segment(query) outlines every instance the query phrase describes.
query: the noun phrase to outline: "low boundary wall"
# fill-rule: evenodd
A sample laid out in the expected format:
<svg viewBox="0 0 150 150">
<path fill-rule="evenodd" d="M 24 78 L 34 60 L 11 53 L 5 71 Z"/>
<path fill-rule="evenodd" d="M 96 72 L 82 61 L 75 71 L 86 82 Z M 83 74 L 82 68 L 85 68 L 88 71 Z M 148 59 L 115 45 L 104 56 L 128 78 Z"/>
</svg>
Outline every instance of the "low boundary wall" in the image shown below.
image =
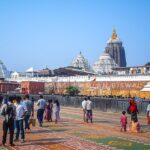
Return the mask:
<svg viewBox="0 0 150 150">
<path fill-rule="evenodd" d="M 126 112 L 129 105 L 128 99 L 111 98 L 99 97 L 91 97 L 92 104 L 94 109 L 106 112 L 119 112 L 121 113 L 124 109 Z M 50 99 L 55 100 L 55 99 L 59 100 L 60 104 L 60 105 L 65 106 L 80 107 L 81 109 L 82 105 L 83 104 L 81 104 L 84 99 L 85 96 L 77 96 L 71 97 L 73 96 L 54 95 L 43 95 L 46 100 Z M 147 112 L 146 110 L 147 108 L 148 102 L 149 104 L 150 99 L 143 100 L 141 99 L 137 104 L 140 115 L 141 114 L 146 116 Z M 30 95 L 30 99 L 32 97 L 37 101 L 39 97 L 39 95 Z M 21 96 L 23 96 L 22 94 Z"/>
<path fill-rule="evenodd" d="M 91 100 L 93 105 L 93 109 L 94 109 L 106 112 L 122 112 L 124 110 L 126 111 L 129 105 L 129 103 L 127 99 L 110 98 L 98 97 L 91 97 Z M 45 96 L 46 99 L 50 98 L 54 100 L 57 99 L 58 99 L 61 105 L 64 106 L 83 107 L 81 105 L 81 104 L 84 98 L 84 97 L 77 96 L 73 97 L 69 96 L 53 95 L 48 95 L 50 96 Z M 146 111 L 149 100 L 139 100 L 141 101 L 137 102 L 138 109 L 140 114 L 146 115 Z"/>
</svg>

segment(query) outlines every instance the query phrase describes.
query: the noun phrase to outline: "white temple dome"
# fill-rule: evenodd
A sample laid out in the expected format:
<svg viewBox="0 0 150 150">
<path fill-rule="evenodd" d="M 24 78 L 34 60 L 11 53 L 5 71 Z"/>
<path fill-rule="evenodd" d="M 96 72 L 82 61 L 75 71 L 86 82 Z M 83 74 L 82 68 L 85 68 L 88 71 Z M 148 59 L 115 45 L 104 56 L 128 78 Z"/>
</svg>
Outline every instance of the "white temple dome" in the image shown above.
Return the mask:
<svg viewBox="0 0 150 150">
<path fill-rule="evenodd" d="M 71 64 L 71 66 L 75 67 L 80 68 L 84 71 L 91 71 L 91 68 L 88 62 L 84 57 L 81 52 L 77 55 L 77 56 L 73 61 Z"/>
<path fill-rule="evenodd" d="M 112 73 L 112 69 L 113 67 L 117 67 L 118 66 L 115 62 L 110 56 L 108 53 L 103 53 L 99 58 L 99 60 L 98 61 L 94 63 L 93 68 L 94 72 L 100 74 L 108 74 Z"/>
</svg>

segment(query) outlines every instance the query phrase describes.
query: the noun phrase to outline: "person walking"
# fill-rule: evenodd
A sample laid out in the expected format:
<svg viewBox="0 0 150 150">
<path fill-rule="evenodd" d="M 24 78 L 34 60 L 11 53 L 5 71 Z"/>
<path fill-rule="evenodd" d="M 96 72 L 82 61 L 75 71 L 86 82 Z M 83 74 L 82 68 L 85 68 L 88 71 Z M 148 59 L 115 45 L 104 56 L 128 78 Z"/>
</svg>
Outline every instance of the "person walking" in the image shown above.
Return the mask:
<svg viewBox="0 0 150 150">
<path fill-rule="evenodd" d="M 147 107 L 147 122 L 149 126 L 150 124 L 150 100 L 149 103 Z"/>
<path fill-rule="evenodd" d="M 86 105 L 87 99 L 86 96 L 82 102 L 83 114 L 83 121 L 86 122 Z"/>
<path fill-rule="evenodd" d="M 32 114 L 34 118 L 34 110 L 35 98 L 33 96 L 31 99 L 33 106 L 33 114 Z"/>
<path fill-rule="evenodd" d="M 120 131 L 122 132 L 123 129 L 125 133 L 126 132 L 127 118 L 126 113 L 127 112 L 123 111 L 121 116 L 120 119 L 121 127 Z"/>
<path fill-rule="evenodd" d="M 52 121 L 52 110 L 53 106 L 51 98 L 49 101 L 48 99 L 48 104 L 46 104 L 45 115 L 45 120 L 53 122 Z"/>
<path fill-rule="evenodd" d="M 25 138 L 24 127 L 23 126 L 23 122 L 25 115 L 27 111 L 23 105 L 22 105 L 21 101 L 21 97 L 19 96 L 17 96 L 16 99 L 17 104 L 16 105 L 16 136 L 15 141 L 18 141 L 20 132 L 21 132 L 21 143 L 23 143 Z"/>
<path fill-rule="evenodd" d="M 5 146 L 7 135 L 8 130 L 9 128 L 10 139 L 9 141 L 11 146 L 15 146 L 15 144 L 13 142 L 14 126 L 14 119 L 16 114 L 15 113 L 15 108 L 12 102 L 13 100 L 11 95 L 8 99 L 8 100 L 7 104 L 3 104 L 1 112 L 1 115 L 4 116 L 3 127 L 3 131 L 2 144 Z"/>
<path fill-rule="evenodd" d="M 131 121 L 138 122 L 137 112 L 138 113 L 139 113 L 137 107 L 137 105 L 134 99 L 135 98 L 129 100 L 129 108 L 131 116 Z"/>
<path fill-rule="evenodd" d="M 24 105 L 27 110 L 27 111 L 24 118 L 25 124 L 25 131 L 26 129 L 30 130 L 29 122 L 30 116 L 33 116 L 33 104 L 31 100 L 29 99 L 29 95 L 27 95 L 29 94 L 25 95 Z"/>
<path fill-rule="evenodd" d="M 38 108 L 37 111 L 37 117 L 39 124 L 40 127 L 42 127 L 43 120 L 43 116 L 46 104 L 46 102 L 44 98 L 43 99 L 43 95 L 40 95 L 40 98 L 37 103 Z"/>
<path fill-rule="evenodd" d="M 92 124 L 93 121 L 92 118 L 92 102 L 91 101 L 89 96 L 86 102 L 86 122 L 88 123 L 89 118 Z"/>
<path fill-rule="evenodd" d="M 57 123 L 60 118 L 59 114 L 60 112 L 60 105 L 58 100 L 55 100 L 53 104 L 53 117 L 55 121 L 56 125 Z"/>
<path fill-rule="evenodd" d="M 140 125 L 138 121 L 137 113 L 139 113 L 137 106 L 137 105 L 134 98 L 132 99 L 130 99 L 129 104 L 129 109 L 131 116 L 131 131 L 134 132 L 140 132 Z"/>
</svg>

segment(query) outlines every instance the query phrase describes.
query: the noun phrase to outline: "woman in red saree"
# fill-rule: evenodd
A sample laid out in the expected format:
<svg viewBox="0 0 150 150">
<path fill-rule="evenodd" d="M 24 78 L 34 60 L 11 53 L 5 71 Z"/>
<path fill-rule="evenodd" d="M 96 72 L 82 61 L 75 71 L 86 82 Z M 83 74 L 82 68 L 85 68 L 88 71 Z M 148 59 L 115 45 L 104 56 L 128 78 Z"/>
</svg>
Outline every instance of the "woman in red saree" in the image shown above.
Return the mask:
<svg viewBox="0 0 150 150">
<path fill-rule="evenodd" d="M 130 107 L 131 121 L 131 132 L 140 132 L 140 125 L 138 121 L 137 114 L 138 112 L 139 114 L 137 107 L 137 105 L 134 99 L 132 99 L 128 102 L 130 103 L 129 109 Z"/>
<path fill-rule="evenodd" d="M 138 122 L 137 114 L 138 112 L 137 105 L 134 99 L 130 99 L 129 104 L 130 102 L 130 107 L 129 105 L 131 116 L 131 121 Z"/>
<path fill-rule="evenodd" d="M 48 104 L 46 105 L 45 114 L 45 120 L 53 122 L 52 121 L 52 108 L 53 106 L 51 98 L 49 101 L 48 99 Z"/>
</svg>

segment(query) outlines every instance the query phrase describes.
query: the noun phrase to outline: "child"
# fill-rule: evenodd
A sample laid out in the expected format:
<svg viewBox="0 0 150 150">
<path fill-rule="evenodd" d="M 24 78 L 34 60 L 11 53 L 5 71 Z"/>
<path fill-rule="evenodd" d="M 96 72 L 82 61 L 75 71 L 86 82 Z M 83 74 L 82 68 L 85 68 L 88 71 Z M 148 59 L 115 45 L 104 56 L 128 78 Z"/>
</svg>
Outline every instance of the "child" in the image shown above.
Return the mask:
<svg viewBox="0 0 150 150">
<path fill-rule="evenodd" d="M 125 116 L 126 112 L 124 111 L 123 111 L 121 116 L 120 119 L 121 127 L 120 131 L 122 132 L 123 129 L 125 133 L 126 132 L 127 118 L 126 114 Z"/>
<path fill-rule="evenodd" d="M 53 117 L 55 121 L 56 125 L 57 123 L 60 118 L 59 114 L 60 110 L 60 105 L 58 100 L 55 100 L 53 104 Z"/>
<path fill-rule="evenodd" d="M 135 132 L 136 133 L 140 132 L 140 125 L 138 121 L 137 120 L 133 120 L 135 121 L 132 121 L 131 126 L 131 132 Z"/>
</svg>

